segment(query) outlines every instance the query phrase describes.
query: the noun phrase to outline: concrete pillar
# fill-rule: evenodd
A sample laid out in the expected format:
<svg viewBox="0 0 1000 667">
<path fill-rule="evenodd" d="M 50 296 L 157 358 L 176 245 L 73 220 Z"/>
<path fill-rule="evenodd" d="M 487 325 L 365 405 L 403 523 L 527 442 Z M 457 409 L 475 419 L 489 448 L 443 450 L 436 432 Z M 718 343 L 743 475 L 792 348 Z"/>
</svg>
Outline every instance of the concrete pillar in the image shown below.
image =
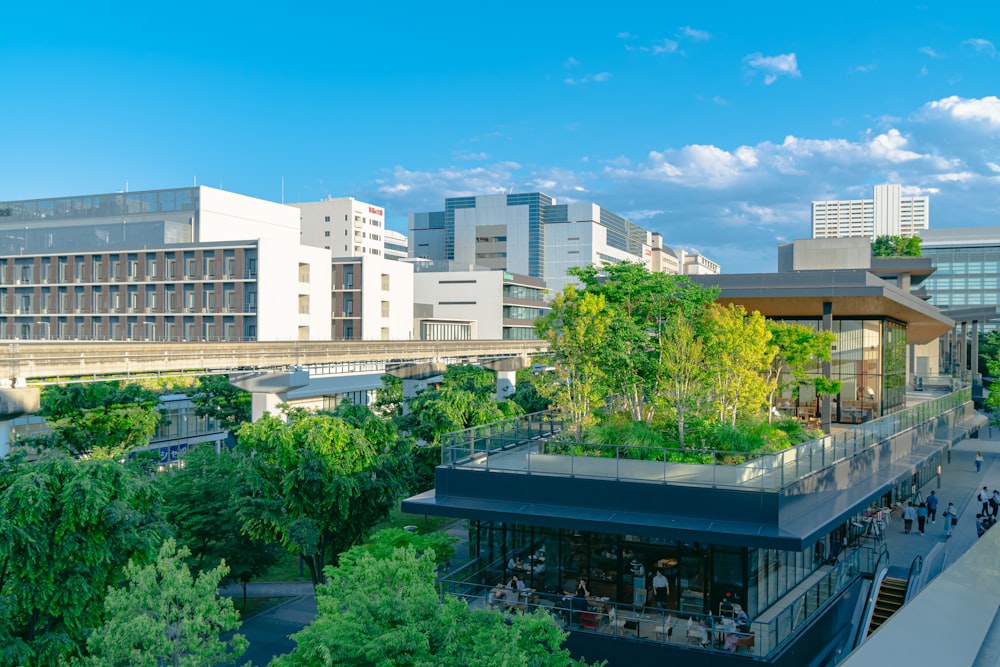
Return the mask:
<svg viewBox="0 0 1000 667">
<path fill-rule="evenodd" d="M 826 433 L 830 433 L 830 426 L 833 415 L 831 414 L 832 408 L 832 398 L 829 394 L 821 397 L 821 427 Z M 824 302 L 822 308 L 822 331 L 833 331 L 832 323 L 833 321 L 832 314 L 832 302 Z M 828 381 L 832 379 L 832 365 L 830 361 L 824 361 L 822 364 L 822 373 L 824 378 Z"/>
<path fill-rule="evenodd" d="M 971 337 L 971 347 L 970 364 L 973 380 L 975 380 L 979 375 L 979 324 L 978 320 L 972 320 Z"/>
<path fill-rule="evenodd" d="M 969 322 L 962 322 L 962 332 L 958 342 L 958 363 L 964 374 L 965 371 L 969 369 L 969 350 L 968 346 L 969 336 Z"/>
<path fill-rule="evenodd" d="M 501 400 L 507 398 L 515 393 L 516 389 L 516 375 L 517 371 L 497 371 L 497 382 L 496 397 Z"/>
<path fill-rule="evenodd" d="M 258 371 L 230 374 L 229 379 L 232 384 L 245 390 L 252 394 L 251 412 L 253 421 L 258 421 L 267 411 L 276 417 L 278 414 L 278 405 L 286 401 L 287 393 L 293 389 L 304 387 L 309 384 L 309 373 L 299 367 L 294 367 L 286 371 Z"/>
<path fill-rule="evenodd" d="M 4 420 L 6 421 L 0 421 L 0 458 L 6 457 L 10 451 L 10 437 L 12 426 L 10 421 Z"/>
<path fill-rule="evenodd" d="M 279 416 L 279 411 L 278 406 L 286 400 L 279 394 L 275 393 L 252 392 L 251 415 L 252 421 L 256 421 L 265 415 L 265 413 L 269 413 L 273 416 Z"/>
<path fill-rule="evenodd" d="M 403 416 L 410 413 L 409 400 L 415 398 L 419 392 L 425 389 L 429 383 L 429 379 L 425 378 L 417 379 L 402 379 L 402 392 L 403 402 L 401 408 Z"/>
<path fill-rule="evenodd" d="M 40 406 L 40 390 L 36 387 L 26 388 L 23 377 L 12 381 L 8 379 L 0 380 L 0 458 L 4 457 L 9 453 L 10 447 L 11 420 L 24 415 L 36 412 Z"/>
</svg>

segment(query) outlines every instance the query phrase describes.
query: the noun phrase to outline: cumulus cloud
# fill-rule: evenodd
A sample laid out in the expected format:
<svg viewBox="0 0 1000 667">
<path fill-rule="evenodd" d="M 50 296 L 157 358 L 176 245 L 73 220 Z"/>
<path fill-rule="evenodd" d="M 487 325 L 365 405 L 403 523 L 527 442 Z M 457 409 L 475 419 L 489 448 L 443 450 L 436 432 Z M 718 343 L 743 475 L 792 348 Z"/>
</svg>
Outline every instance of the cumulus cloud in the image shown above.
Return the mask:
<svg viewBox="0 0 1000 667">
<path fill-rule="evenodd" d="M 711 34 L 706 31 L 693 28 L 690 26 L 682 26 L 679 31 L 680 35 L 693 41 L 705 41 L 711 39 Z"/>
<path fill-rule="evenodd" d="M 981 53 L 985 53 L 991 57 L 996 57 L 997 53 L 995 46 L 991 41 L 981 38 L 971 38 L 963 41 L 962 45 L 971 48 L 976 51 Z"/>
<path fill-rule="evenodd" d="M 408 212 L 442 209 L 445 196 L 541 190 L 562 201 L 592 201 L 662 234 L 665 243 L 671 247 L 696 248 L 729 272 L 775 270 L 777 242 L 810 236 L 810 200 L 870 198 L 873 183 L 901 183 L 905 196 L 932 195 L 932 228 L 992 224 L 999 212 L 995 194 L 1000 181 L 1000 101 L 996 97 L 970 98 L 949 97 L 926 103 L 903 119 L 874 119 L 870 130 L 852 136 L 787 136 L 773 140 L 730 146 L 703 144 L 653 147 L 642 154 L 590 155 L 589 163 L 574 161 L 573 165 L 525 165 L 515 162 L 460 163 L 426 172 L 399 166 L 358 195 L 363 199 L 385 202 L 388 211 Z"/>
<path fill-rule="evenodd" d="M 930 46 L 924 46 L 917 49 L 919 53 L 926 55 L 932 58 L 942 58 L 943 56 Z"/>
<path fill-rule="evenodd" d="M 993 128 L 1000 128 L 1000 99 L 996 96 L 988 96 L 981 98 L 963 98 L 956 96 L 952 96 L 927 103 L 924 108 L 925 115 L 934 116 L 942 116 L 962 123 L 980 123 Z"/>
<path fill-rule="evenodd" d="M 787 76 L 793 78 L 799 78 L 801 74 L 798 68 L 796 54 L 792 53 L 773 56 L 764 56 L 761 52 L 746 55 L 744 62 L 754 74 L 759 72 L 763 74 L 765 86 L 776 82 L 779 76 Z"/>
</svg>

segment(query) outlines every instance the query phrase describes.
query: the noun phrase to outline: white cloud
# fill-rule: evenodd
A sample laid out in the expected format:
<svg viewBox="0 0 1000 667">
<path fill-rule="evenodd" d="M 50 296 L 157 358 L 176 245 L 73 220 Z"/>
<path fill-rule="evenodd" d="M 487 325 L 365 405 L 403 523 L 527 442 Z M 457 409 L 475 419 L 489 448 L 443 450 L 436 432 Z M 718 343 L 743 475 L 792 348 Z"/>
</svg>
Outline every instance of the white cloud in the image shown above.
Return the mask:
<svg viewBox="0 0 1000 667">
<path fill-rule="evenodd" d="M 905 149 L 908 143 L 907 139 L 901 135 L 899 131 L 891 128 L 888 132 L 875 136 L 869 143 L 868 147 L 870 155 L 876 159 L 881 159 L 895 163 L 913 160 L 922 158 L 920 154 Z"/>
<path fill-rule="evenodd" d="M 716 104 L 723 106 L 728 105 L 728 101 L 724 98 L 717 95 L 712 97 L 712 102 Z"/>
<path fill-rule="evenodd" d="M 564 67 L 568 68 L 580 65 L 580 62 L 575 58 L 571 56 L 564 62 Z"/>
<path fill-rule="evenodd" d="M 676 52 L 679 46 L 677 42 L 667 38 L 653 41 L 647 46 L 641 46 L 640 50 L 648 52 L 654 55 L 670 54 Z"/>
<path fill-rule="evenodd" d="M 917 49 L 919 53 L 926 55 L 932 58 L 939 58 L 944 57 L 930 46 L 924 46 Z"/>
<path fill-rule="evenodd" d="M 904 118 L 872 118 L 869 130 L 851 136 L 785 136 L 774 140 L 734 146 L 699 144 L 654 147 L 643 154 L 588 154 L 589 162 L 574 158 L 572 163 L 532 165 L 501 161 L 461 162 L 437 170 L 419 171 L 400 166 L 356 195 L 363 200 L 384 202 L 387 210 L 402 216 L 411 211 L 441 210 L 446 196 L 541 190 L 562 201 L 593 201 L 663 235 L 664 243 L 672 247 L 697 248 L 729 273 L 775 269 L 777 241 L 809 237 L 810 200 L 869 198 L 873 183 L 901 183 L 905 196 L 931 195 L 934 228 L 992 223 L 1000 212 L 995 193 L 1000 183 L 1000 99 L 951 97 L 929 102 Z"/>
<path fill-rule="evenodd" d="M 854 67 L 850 70 L 850 73 L 867 73 L 873 71 L 877 69 L 877 65 L 871 64 L 867 64 L 863 65 L 859 65 Z"/>
<path fill-rule="evenodd" d="M 607 81 L 612 77 L 612 73 L 608 72 L 598 72 L 593 74 L 587 74 L 578 78 L 568 77 L 563 81 L 568 85 L 584 85 L 592 82 L 599 83 Z"/>
<path fill-rule="evenodd" d="M 796 54 L 792 53 L 773 56 L 765 56 L 758 52 L 746 56 L 743 61 L 754 73 L 759 72 L 764 74 L 764 84 L 769 85 L 775 82 L 779 76 L 786 76 L 794 78 L 798 78 L 802 75 L 798 69 Z"/>
<path fill-rule="evenodd" d="M 711 34 L 706 31 L 695 29 L 689 26 L 682 26 L 680 29 L 680 35 L 685 37 L 694 41 L 705 41 L 711 39 Z"/>
<path fill-rule="evenodd" d="M 957 121 L 977 123 L 984 123 L 991 127 L 1000 127 L 1000 99 L 996 96 L 988 96 L 981 98 L 961 98 L 956 95 L 927 103 L 924 107 L 924 112 L 931 116 L 944 116 Z"/>
<path fill-rule="evenodd" d="M 489 154 L 485 152 L 464 152 L 460 151 L 454 153 L 454 159 L 458 160 L 467 161 L 472 160 L 481 161 L 489 159 Z"/>
<path fill-rule="evenodd" d="M 963 41 L 961 45 L 970 47 L 978 52 L 987 54 L 991 57 L 995 57 L 997 54 L 996 48 L 992 42 L 988 40 L 980 38 L 971 38 Z"/>
</svg>

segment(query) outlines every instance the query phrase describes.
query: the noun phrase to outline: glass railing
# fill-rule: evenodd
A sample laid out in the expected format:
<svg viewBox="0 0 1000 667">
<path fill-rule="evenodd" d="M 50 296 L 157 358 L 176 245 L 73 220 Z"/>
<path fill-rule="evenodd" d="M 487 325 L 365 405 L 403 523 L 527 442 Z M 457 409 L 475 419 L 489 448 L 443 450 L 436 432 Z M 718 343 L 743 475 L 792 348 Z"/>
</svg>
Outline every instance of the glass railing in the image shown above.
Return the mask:
<svg viewBox="0 0 1000 667">
<path fill-rule="evenodd" d="M 740 628 L 730 616 L 685 612 L 674 609 L 659 609 L 654 606 L 622 603 L 602 597 L 576 598 L 572 593 L 544 591 L 528 588 L 516 590 L 506 586 L 477 583 L 489 574 L 476 560 L 441 580 L 442 593 L 461 598 L 473 609 L 515 613 L 544 612 L 550 614 L 555 622 L 568 631 L 604 634 L 629 640 L 686 646 L 700 650 L 743 654 L 764 658 L 780 650 L 809 620 L 820 612 L 860 575 L 859 564 L 860 550 L 849 550 L 838 564 L 825 571 L 819 570 L 813 575 L 815 579 L 804 592 L 785 597 L 761 616 L 768 620 L 751 622 Z"/>
<path fill-rule="evenodd" d="M 617 445 L 595 445 L 569 441 L 562 421 L 549 410 L 446 434 L 442 441 L 442 461 L 444 465 L 469 467 L 486 470 L 637 481 L 646 481 L 687 485 L 780 491 L 806 476 L 852 456 L 903 431 L 928 422 L 947 412 L 959 409 L 971 400 L 971 387 L 920 403 L 872 421 L 771 454 L 748 453 L 696 448 L 658 448 Z M 932 433 L 921 436 L 928 440 L 933 439 Z"/>
</svg>

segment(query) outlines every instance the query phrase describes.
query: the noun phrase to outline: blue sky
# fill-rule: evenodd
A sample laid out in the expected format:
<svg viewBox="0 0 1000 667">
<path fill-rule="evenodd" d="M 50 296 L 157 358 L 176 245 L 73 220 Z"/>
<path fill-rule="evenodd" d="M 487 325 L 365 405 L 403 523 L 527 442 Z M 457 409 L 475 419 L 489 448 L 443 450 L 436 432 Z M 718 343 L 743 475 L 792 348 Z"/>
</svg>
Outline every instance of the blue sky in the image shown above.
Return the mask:
<svg viewBox="0 0 1000 667">
<path fill-rule="evenodd" d="M 541 190 L 561 200 L 593 201 L 663 235 L 666 244 L 705 254 L 728 273 L 775 270 L 777 243 L 808 236 L 811 199 L 869 197 L 873 184 L 899 181 L 910 194 L 930 194 L 932 228 L 1000 225 L 1000 3 L 945 2 L 737 3 L 506 2 L 502 3 L 97 3 L 14 3 L 6 8 L 0 50 L 2 160 L 0 164 L 0 200 L 175 187 L 198 183 L 272 200 L 288 202 L 348 195 L 385 206 L 389 226 L 405 232 L 407 212 L 442 209 L 445 196 Z"/>
</svg>

